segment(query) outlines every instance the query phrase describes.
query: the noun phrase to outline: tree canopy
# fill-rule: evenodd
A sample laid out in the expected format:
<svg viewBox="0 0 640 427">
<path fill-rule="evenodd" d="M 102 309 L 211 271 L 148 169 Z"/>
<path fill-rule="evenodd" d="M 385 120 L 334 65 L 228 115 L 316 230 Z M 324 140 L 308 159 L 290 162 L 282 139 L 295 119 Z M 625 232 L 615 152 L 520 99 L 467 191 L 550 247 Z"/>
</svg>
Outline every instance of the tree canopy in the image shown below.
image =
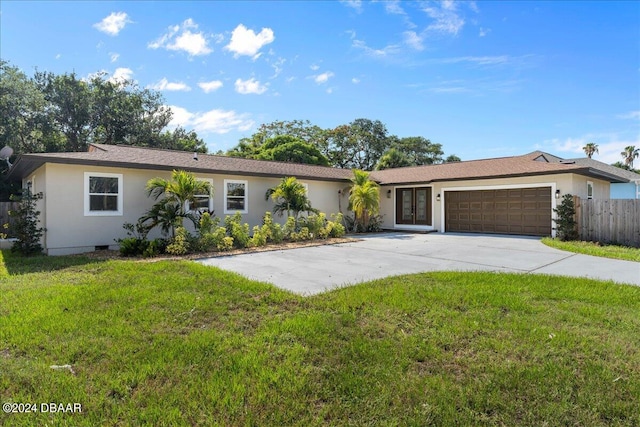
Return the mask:
<svg viewBox="0 0 640 427">
<path fill-rule="evenodd" d="M 368 170 L 406 166 L 442 163 L 444 154 L 441 144 L 433 143 L 425 137 L 409 137 L 401 138 L 389 134 L 387 128 L 381 121 L 359 118 L 349 123 L 330 129 L 324 129 L 312 124 L 307 120 L 279 121 L 261 125 L 257 132 L 250 137 L 241 139 L 238 145 L 229 150 L 226 154 L 232 156 L 261 159 L 268 159 L 315 164 L 326 164 L 318 159 L 318 151 L 328 161 L 328 165 L 335 167 Z M 286 146 L 291 140 L 285 143 L 283 137 L 291 137 L 298 141 L 296 145 Z M 278 149 L 273 147 L 273 141 L 277 141 Z"/>
<path fill-rule="evenodd" d="M 193 151 L 206 152 L 206 145 L 194 131 L 187 131 L 180 127 L 172 130 L 167 129 L 172 113 L 161 94 L 150 89 L 139 88 L 136 83 L 128 80 L 116 81 L 107 78 L 106 73 L 99 73 L 87 78 L 80 78 L 74 73 L 57 74 L 37 71 L 30 77 L 6 61 L 0 61 L 0 144 L 12 146 L 15 154 L 33 152 L 86 151 L 88 143 L 122 144 Z"/>
</svg>

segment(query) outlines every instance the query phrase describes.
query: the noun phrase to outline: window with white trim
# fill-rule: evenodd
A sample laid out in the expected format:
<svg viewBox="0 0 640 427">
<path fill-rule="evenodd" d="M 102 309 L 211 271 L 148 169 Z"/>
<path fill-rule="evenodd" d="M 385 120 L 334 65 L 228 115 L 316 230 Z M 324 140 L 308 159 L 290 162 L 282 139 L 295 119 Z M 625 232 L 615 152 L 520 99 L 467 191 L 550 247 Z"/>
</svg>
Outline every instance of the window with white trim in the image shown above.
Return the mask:
<svg viewBox="0 0 640 427">
<path fill-rule="evenodd" d="M 123 213 L 123 174 L 89 172 L 85 172 L 84 177 L 84 212 L 85 216 L 121 216 Z"/>
<path fill-rule="evenodd" d="M 587 181 L 587 199 L 593 199 L 594 188 L 593 187 L 593 182 L 591 181 Z"/>
<path fill-rule="evenodd" d="M 245 214 L 248 213 L 248 182 L 245 180 L 224 180 L 224 214 L 232 214 L 238 212 Z"/>
<path fill-rule="evenodd" d="M 191 212 L 197 212 L 201 213 L 206 212 L 213 212 L 213 180 L 208 178 L 197 178 L 197 181 L 207 182 L 210 187 L 210 192 L 205 194 L 199 194 L 195 195 L 195 204 L 187 202 L 186 209 Z"/>
</svg>

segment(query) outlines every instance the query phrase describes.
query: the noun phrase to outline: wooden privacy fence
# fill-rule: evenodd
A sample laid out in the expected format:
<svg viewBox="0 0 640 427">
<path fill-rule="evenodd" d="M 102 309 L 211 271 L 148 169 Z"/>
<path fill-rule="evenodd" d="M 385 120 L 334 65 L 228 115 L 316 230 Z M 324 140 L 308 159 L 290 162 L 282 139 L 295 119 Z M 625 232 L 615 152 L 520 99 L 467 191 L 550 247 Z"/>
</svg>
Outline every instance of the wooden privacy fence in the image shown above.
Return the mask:
<svg viewBox="0 0 640 427">
<path fill-rule="evenodd" d="M 615 199 L 607 200 L 585 199 L 574 197 L 574 202 L 576 209 L 576 220 L 580 239 L 586 241 L 594 241 L 604 243 L 614 243 L 626 246 L 640 247 L 640 200 L 631 200 Z"/>
<path fill-rule="evenodd" d="M 18 208 L 19 204 L 18 202 L 0 202 L 0 233 L 6 230 L 2 229 L 2 225 L 10 221 L 9 212 L 10 210 L 14 210 Z"/>
</svg>

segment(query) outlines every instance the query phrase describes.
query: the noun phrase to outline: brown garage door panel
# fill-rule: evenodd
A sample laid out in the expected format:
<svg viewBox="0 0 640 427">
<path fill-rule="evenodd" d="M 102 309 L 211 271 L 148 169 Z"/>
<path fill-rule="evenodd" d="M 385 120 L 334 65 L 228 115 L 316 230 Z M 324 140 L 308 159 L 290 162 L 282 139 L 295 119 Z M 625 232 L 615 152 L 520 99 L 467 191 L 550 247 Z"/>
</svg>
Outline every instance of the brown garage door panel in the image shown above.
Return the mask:
<svg viewBox="0 0 640 427">
<path fill-rule="evenodd" d="M 514 234 L 544 236 L 551 234 L 551 187 L 541 187 L 539 188 L 522 188 L 499 190 L 447 191 L 445 195 L 445 230 L 451 232 L 468 232 Z"/>
</svg>

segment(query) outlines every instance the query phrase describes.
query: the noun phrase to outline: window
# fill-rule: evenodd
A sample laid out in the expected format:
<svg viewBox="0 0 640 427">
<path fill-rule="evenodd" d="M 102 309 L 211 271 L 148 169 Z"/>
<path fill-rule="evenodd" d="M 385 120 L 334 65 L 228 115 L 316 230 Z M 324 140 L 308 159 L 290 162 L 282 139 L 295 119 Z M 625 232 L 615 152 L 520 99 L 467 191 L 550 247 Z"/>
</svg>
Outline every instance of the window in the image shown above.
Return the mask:
<svg viewBox="0 0 640 427">
<path fill-rule="evenodd" d="M 85 216 L 121 216 L 123 203 L 123 178 L 122 174 L 98 173 L 93 173 L 87 172 L 84 176 L 84 190 L 85 188 L 84 206 Z"/>
<path fill-rule="evenodd" d="M 211 192 L 206 194 L 201 194 L 195 195 L 196 203 L 194 204 L 189 203 L 186 209 L 191 212 L 200 212 L 200 213 L 213 211 L 213 200 Z M 207 182 L 212 188 L 213 184 L 213 180 L 211 179 L 198 178 L 197 180 Z"/>
<path fill-rule="evenodd" d="M 237 180 L 224 180 L 224 197 L 225 201 L 224 212 L 226 214 L 232 214 L 236 212 L 244 213 L 248 213 L 248 205 L 247 201 L 248 189 L 248 185 L 247 181 Z"/>
<path fill-rule="evenodd" d="M 593 199 L 593 182 L 589 181 L 587 181 L 587 199 Z"/>
</svg>

